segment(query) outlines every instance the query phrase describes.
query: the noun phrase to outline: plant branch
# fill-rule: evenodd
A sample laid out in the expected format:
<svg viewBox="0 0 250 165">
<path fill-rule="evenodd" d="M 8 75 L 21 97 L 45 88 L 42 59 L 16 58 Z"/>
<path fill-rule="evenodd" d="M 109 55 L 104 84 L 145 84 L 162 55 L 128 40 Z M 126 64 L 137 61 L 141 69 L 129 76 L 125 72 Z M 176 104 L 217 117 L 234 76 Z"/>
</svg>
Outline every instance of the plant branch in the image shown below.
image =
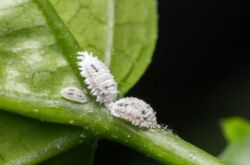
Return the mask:
<svg viewBox="0 0 250 165">
<path fill-rule="evenodd" d="M 90 103 L 83 106 L 81 105 L 63 101 L 54 101 L 46 100 L 27 95 L 17 99 L 15 95 L 6 95 L 0 93 L 1 108 L 35 118 L 42 119 L 47 121 L 68 124 L 82 127 L 86 130 L 91 132 L 98 137 L 107 139 L 121 143 L 145 154 L 165 164 L 180 165 L 180 164 L 197 165 L 223 165 L 221 161 L 196 147 L 186 142 L 177 136 L 163 130 L 144 130 L 136 127 L 128 123 L 114 117 L 103 107 L 90 102 Z M 17 111 L 20 109 L 25 109 L 25 111 Z"/>
</svg>

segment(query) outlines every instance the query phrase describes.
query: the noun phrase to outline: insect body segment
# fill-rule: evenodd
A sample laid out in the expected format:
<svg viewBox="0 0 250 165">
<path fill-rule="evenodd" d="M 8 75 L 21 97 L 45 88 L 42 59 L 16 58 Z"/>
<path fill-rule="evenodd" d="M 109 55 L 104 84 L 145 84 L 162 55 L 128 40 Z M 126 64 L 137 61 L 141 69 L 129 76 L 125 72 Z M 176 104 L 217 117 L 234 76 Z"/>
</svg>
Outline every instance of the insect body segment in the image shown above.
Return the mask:
<svg viewBox="0 0 250 165">
<path fill-rule="evenodd" d="M 73 87 L 65 87 L 67 88 L 63 88 L 61 91 L 61 96 L 66 99 L 72 101 L 80 103 L 86 103 L 88 100 L 86 96 L 79 88 Z"/>
<path fill-rule="evenodd" d="M 97 97 L 97 101 L 103 103 L 107 105 L 111 103 L 116 100 L 118 94 L 117 85 L 112 74 L 110 72 L 106 65 L 99 60 L 95 57 L 92 56 L 92 53 L 89 53 L 85 51 L 86 52 L 78 52 L 77 55 L 78 64 L 81 76 L 85 78 L 84 82 L 87 84 L 88 89 L 90 89 L 90 93 L 95 96 Z"/>
<path fill-rule="evenodd" d="M 146 103 L 142 100 L 136 98 L 130 97 L 126 98 L 123 98 L 119 100 L 114 103 L 111 103 L 108 107 L 112 115 L 122 119 L 126 120 L 130 122 L 134 125 L 138 126 L 142 128 L 159 128 L 159 126 L 157 123 L 156 114 L 149 104 Z"/>
</svg>

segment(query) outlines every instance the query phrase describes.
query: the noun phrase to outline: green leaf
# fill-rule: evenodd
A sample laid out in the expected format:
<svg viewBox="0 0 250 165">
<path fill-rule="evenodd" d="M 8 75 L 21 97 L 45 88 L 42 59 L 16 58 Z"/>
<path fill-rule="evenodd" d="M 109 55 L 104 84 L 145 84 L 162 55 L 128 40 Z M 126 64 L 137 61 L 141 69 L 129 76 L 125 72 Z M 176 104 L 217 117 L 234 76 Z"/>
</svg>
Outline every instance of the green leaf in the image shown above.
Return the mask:
<svg viewBox="0 0 250 165">
<path fill-rule="evenodd" d="M 114 1 L 106 1 L 106 10 L 98 8 L 105 6 L 103 0 L 93 4 L 90 0 L 86 5 L 92 6 L 80 8 L 79 10 L 92 13 L 92 8 L 100 12 L 100 16 L 107 16 L 106 21 L 102 22 L 103 25 L 97 25 L 93 29 L 91 25 L 92 33 L 88 31 L 86 35 L 82 34 L 83 30 L 75 34 L 73 28 L 68 28 L 61 20 L 48 1 L 31 1 L 27 0 L 13 1 L 5 0 L 1 1 L 0 48 L 1 58 L 0 87 L 2 96 L 9 95 L 7 97 L 28 95 L 47 100 L 62 100 L 59 95 L 59 91 L 66 86 L 76 86 L 81 87 L 82 83 L 77 78 L 75 60 L 75 54 L 77 50 L 89 50 L 90 48 L 81 44 L 81 49 L 75 39 L 84 40 L 78 43 L 84 43 L 92 41 L 106 40 L 112 34 L 114 40 L 111 48 L 94 44 L 96 48 L 103 47 L 98 55 L 101 59 L 104 52 L 110 52 L 105 49 L 111 49 L 112 54 L 110 54 L 111 66 L 116 79 L 124 79 L 126 86 L 120 88 L 130 88 L 134 82 L 128 82 L 130 75 L 134 79 L 139 79 L 138 71 L 132 71 L 135 63 L 136 65 L 136 70 L 145 70 L 150 58 L 148 54 L 152 55 L 153 46 L 148 46 L 148 44 L 154 45 L 156 24 L 155 1 L 151 0 L 142 3 L 138 0 L 125 3 L 122 1 L 112 2 Z M 78 18 L 78 27 L 84 26 L 86 21 L 95 21 L 99 17 L 82 17 Z M 133 9 L 136 5 L 140 13 L 132 17 L 128 14 L 123 14 L 128 10 Z M 140 60 L 136 56 L 143 52 L 151 47 L 150 51 L 146 52 Z M 128 52 L 128 56 L 123 53 L 115 54 L 117 50 Z M 108 28 L 113 21 L 113 25 L 111 30 Z M 74 8 L 68 7 L 68 10 L 75 11 Z M 129 77 L 125 74 L 120 72 L 129 72 Z M 78 1 L 83 5 L 87 2 Z M 113 66 L 111 61 L 117 61 Z M 72 30 L 75 36 L 70 35 Z M 115 15 L 117 19 L 111 20 Z M 98 27 L 103 29 L 99 32 Z M 122 80 L 117 82 L 123 84 Z M 110 13 L 112 7 L 114 11 Z M 66 2 L 64 6 L 68 6 Z M 55 4 L 60 4 L 59 1 Z M 147 23 L 143 24 L 144 20 Z M 105 29 L 108 32 L 104 33 Z M 114 59 L 121 58 L 118 60 Z"/>
<path fill-rule="evenodd" d="M 246 135 L 250 132 L 250 126 L 249 122 L 243 119 L 238 117 L 233 117 L 235 118 L 224 119 L 222 122 L 222 129 L 225 137 L 229 143 L 231 143 L 240 139 Z"/>
<path fill-rule="evenodd" d="M 77 41 L 82 49 L 90 50 L 106 63 L 106 64 L 110 66 L 111 70 L 119 84 L 120 91 L 123 94 L 135 84 L 144 72 L 151 60 L 151 58 L 155 45 L 157 30 L 157 25 L 156 4 L 155 0 L 95 0 L 80 0 L 76 1 L 64 0 L 49 0 L 52 4 L 62 20 L 66 25 Z"/>
<path fill-rule="evenodd" d="M 249 158 L 250 152 L 250 147 L 249 149 L 250 143 L 250 126 L 249 122 L 241 118 L 236 117 L 234 118 L 230 118 L 223 121 L 222 129 L 223 127 L 224 134 L 226 138 L 229 142 L 229 144 L 220 156 L 220 158 L 230 165 L 248 165 L 250 161 L 250 156 Z"/>
<path fill-rule="evenodd" d="M 15 0 L 2 0 L 0 3 L 0 64 L 0 96 L 4 95 L 2 93 L 24 97 L 26 93 L 37 95 L 44 97 L 48 96 L 48 100 L 53 100 L 55 93 L 58 98 L 58 92 L 61 84 L 67 85 L 67 82 L 59 82 L 65 80 L 70 81 L 70 85 L 80 86 L 73 74 L 77 72 L 75 65 L 74 57 L 76 49 L 80 49 L 78 45 L 80 45 L 82 50 L 90 50 L 111 65 L 112 72 L 117 72 L 116 79 L 125 79 L 119 83 L 123 93 L 133 85 L 139 78 L 145 69 L 150 60 L 155 41 L 156 32 L 155 5 L 154 1 L 149 1 L 146 3 L 140 1 L 124 4 L 124 2 L 117 2 L 100 0 L 95 2 L 83 0 L 81 1 L 52 1 L 53 5 L 56 9 L 58 14 L 67 26 L 63 28 L 57 26 L 51 27 L 40 12 L 34 2 L 27 0 L 13 1 Z M 122 57 L 121 54 L 125 56 L 127 62 L 122 62 L 123 66 L 128 66 L 122 70 L 124 76 L 118 72 L 121 69 L 112 63 Z M 122 12 L 134 8 L 142 14 L 132 17 Z M 137 63 L 142 67 L 134 67 L 130 61 L 137 58 Z M 23 122 L 23 126 L 29 128 L 25 119 L 19 119 L 19 123 Z M 69 135 L 67 142 L 69 146 L 73 140 Z M 68 63 L 64 57 L 66 54 L 70 62 L 64 66 L 64 63 Z M 62 33 L 69 30 L 74 35 L 73 37 L 68 33 Z M 6 123 L 13 121 L 8 118 L 5 119 Z M 5 107 L 0 100 L 0 107 Z M 54 65 L 58 66 L 58 70 L 52 67 Z M 68 75 L 60 74 L 70 71 Z M 72 68 L 73 72 L 68 68 L 69 64 Z M 145 49 L 138 54 L 139 49 Z M 34 108 L 33 111 L 39 111 L 39 109 Z M 122 49 L 129 50 L 124 53 Z M 106 60 L 110 57 L 110 63 Z M 17 111 L 25 111 L 25 108 Z M 60 33 L 64 34 L 62 39 Z M 36 147 L 34 143 L 33 152 Z M 104 22 L 99 22 L 99 20 L 104 20 Z M 143 55 L 143 59 L 138 58 Z M 29 71 L 34 69 L 33 73 Z M 110 12 L 110 7 L 113 12 Z M 89 15 L 86 18 L 85 14 Z M 52 137 L 51 141 L 55 140 Z M 13 106 L 16 106 L 14 102 Z"/>
<path fill-rule="evenodd" d="M 8 165 L 13 164 L 17 165 L 30 164 L 35 164 L 60 153 L 77 145 L 80 144 L 83 149 L 87 149 L 88 143 L 93 140 L 90 140 L 91 136 L 88 137 L 84 131 L 80 128 L 69 126 L 54 124 L 47 123 L 31 119 L 26 118 L 12 114 L 0 111 L 0 165 Z M 93 154 L 90 149 L 88 154 Z M 85 160 L 90 161 L 91 157 Z M 81 153 L 87 155 L 85 151 L 85 153 Z"/>
<path fill-rule="evenodd" d="M 96 143 L 90 142 L 86 142 L 68 151 L 57 156 L 42 163 L 39 165 L 84 165 L 92 165 L 93 161 L 94 153 L 96 147 Z"/>
</svg>

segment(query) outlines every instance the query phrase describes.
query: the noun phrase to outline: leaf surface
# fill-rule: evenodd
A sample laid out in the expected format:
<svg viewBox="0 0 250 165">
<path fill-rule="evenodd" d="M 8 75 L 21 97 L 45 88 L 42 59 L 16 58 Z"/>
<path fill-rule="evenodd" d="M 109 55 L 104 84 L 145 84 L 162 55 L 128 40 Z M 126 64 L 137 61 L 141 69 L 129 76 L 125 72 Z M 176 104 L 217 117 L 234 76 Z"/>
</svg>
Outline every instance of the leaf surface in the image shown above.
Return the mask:
<svg viewBox="0 0 250 165">
<path fill-rule="evenodd" d="M 110 66 L 111 70 L 119 84 L 120 91 L 123 94 L 135 84 L 142 75 L 150 62 L 156 39 L 157 27 L 156 2 L 153 0 L 105 0 L 80 0 L 76 1 L 62 0 L 51 0 L 52 5 L 54 6 L 59 15 L 67 26 L 78 42 L 81 48 L 85 50 L 90 50 L 108 65 Z M 83 21 L 79 21 L 80 18 Z"/>
</svg>

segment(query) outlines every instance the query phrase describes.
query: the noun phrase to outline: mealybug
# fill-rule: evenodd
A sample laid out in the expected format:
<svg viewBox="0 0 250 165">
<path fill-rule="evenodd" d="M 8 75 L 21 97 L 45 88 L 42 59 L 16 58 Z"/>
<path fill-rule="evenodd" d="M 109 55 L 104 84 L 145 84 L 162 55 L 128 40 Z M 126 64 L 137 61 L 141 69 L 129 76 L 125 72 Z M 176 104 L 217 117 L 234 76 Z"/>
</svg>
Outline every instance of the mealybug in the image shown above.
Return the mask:
<svg viewBox="0 0 250 165">
<path fill-rule="evenodd" d="M 78 52 L 77 55 L 78 64 L 81 76 L 85 78 L 84 82 L 87 84 L 87 88 L 90 89 L 90 93 L 95 96 L 97 97 L 97 101 L 103 103 L 107 105 L 116 100 L 118 94 L 117 85 L 112 75 L 106 65 L 99 60 L 95 57 L 92 56 L 92 53 L 89 53 L 85 51 L 86 52 Z"/>
<path fill-rule="evenodd" d="M 65 87 L 67 88 L 63 88 L 60 93 L 61 93 L 61 96 L 66 99 L 72 101 L 80 103 L 86 103 L 88 100 L 85 94 L 84 93 L 84 92 L 79 89 L 75 87 Z"/>
<path fill-rule="evenodd" d="M 157 128 L 161 127 L 157 124 L 156 114 L 149 104 L 146 103 L 142 100 L 136 98 L 130 97 L 126 98 L 123 98 L 115 102 L 108 105 L 108 107 L 112 115 L 119 118 L 126 120 L 130 122 L 134 125 L 138 126 L 142 128 Z"/>
</svg>

